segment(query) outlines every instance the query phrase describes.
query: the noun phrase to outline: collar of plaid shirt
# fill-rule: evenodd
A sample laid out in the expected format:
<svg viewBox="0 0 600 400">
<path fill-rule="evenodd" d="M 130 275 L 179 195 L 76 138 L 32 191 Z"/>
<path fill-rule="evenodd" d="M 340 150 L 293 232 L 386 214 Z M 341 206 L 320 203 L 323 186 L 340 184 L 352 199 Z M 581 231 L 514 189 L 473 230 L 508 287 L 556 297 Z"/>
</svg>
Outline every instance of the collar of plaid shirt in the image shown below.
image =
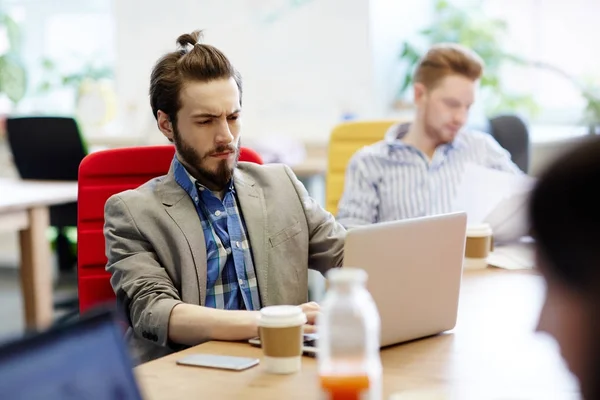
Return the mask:
<svg viewBox="0 0 600 400">
<path fill-rule="evenodd" d="M 250 244 L 247 236 L 245 223 L 238 207 L 233 180 L 228 186 L 221 200 L 205 187 L 196 181 L 175 156 L 173 161 L 175 180 L 188 194 L 193 202 L 200 220 L 204 236 L 207 254 L 207 281 L 206 306 L 220 309 L 237 310 L 243 309 L 252 310 L 260 310 L 260 301 L 257 282 Z"/>
</svg>

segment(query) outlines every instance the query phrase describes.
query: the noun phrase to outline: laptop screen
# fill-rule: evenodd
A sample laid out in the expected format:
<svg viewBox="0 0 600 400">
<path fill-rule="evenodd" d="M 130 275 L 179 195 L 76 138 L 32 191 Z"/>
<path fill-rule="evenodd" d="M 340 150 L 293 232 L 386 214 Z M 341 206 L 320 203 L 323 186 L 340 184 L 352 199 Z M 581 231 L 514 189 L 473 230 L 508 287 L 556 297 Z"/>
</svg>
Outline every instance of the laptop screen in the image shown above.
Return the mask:
<svg viewBox="0 0 600 400">
<path fill-rule="evenodd" d="M 111 314 L 107 313 L 80 321 L 70 326 L 61 328 L 3 345 L 0 349 L 0 399 L 23 399 L 67 400 L 74 399 L 105 400 L 140 400 L 141 398 L 132 370 L 132 366 L 123 341 L 120 330 Z"/>
</svg>

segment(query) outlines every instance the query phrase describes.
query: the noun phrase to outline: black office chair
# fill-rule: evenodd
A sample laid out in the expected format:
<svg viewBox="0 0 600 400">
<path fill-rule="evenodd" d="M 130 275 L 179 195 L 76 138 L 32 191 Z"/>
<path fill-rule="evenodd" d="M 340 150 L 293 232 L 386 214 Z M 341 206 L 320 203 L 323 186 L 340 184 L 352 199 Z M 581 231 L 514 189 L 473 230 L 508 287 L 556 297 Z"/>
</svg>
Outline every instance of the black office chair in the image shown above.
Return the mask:
<svg viewBox="0 0 600 400">
<path fill-rule="evenodd" d="M 498 115 L 490 119 L 490 132 L 500 145 L 508 151 L 511 155 L 512 160 L 523 172 L 527 173 L 529 167 L 531 146 L 528 129 L 524 121 L 519 117 L 515 115 Z"/>
<path fill-rule="evenodd" d="M 500 145 L 510 153 L 512 161 L 524 172 L 527 173 L 529 168 L 531 147 L 529 133 L 526 123 L 519 116 L 512 114 L 500 114 L 489 118 L 482 114 L 472 114 L 467 128 L 484 132 L 491 134 Z"/>
<path fill-rule="evenodd" d="M 14 163 L 21 179 L 50 180 L 77 181 L 79 164 L 87 153 L 76 122 L 73 118 L 65 117 L 16 117 L 7 119 L 6 124 L 7 137 Z M 55 244 L 59 268 L 61 272 L 73 271 L 76 265 L 76 250 L 68 237 L 67 229 L 74 229 L 77 225 L 77 202 L 50 207 L 50 225 L 56 229 L 57 233 Z M 65 306 L 69 308 L 77 303 L 70 299 L 63 303 L 56 306 Z"/>
</svg>

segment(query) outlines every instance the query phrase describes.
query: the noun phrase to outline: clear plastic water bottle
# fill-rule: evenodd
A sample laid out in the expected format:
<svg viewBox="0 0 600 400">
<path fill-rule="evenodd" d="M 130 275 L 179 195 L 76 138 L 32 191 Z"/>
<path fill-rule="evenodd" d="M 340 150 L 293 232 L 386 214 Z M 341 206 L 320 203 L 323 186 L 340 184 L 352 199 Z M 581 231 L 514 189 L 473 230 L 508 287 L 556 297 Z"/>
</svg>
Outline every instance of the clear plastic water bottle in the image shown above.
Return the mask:
<svg viewBox="0 0 600 400">
<path fill-rule="evenodd" d="M 318 372 L 322 398 L 329 400 L 380 400 L 382 396 L 382 369 L 380 355 L 380 318 L 375 304 L 370 294 L 365 287 L 367 275 L 364 270 L 353 268 L 332 269 L 328 274 L 329 288 L 321 305 L 321 314 L 316 321 L 319 334 L 318 347 Z"/>
</svg>

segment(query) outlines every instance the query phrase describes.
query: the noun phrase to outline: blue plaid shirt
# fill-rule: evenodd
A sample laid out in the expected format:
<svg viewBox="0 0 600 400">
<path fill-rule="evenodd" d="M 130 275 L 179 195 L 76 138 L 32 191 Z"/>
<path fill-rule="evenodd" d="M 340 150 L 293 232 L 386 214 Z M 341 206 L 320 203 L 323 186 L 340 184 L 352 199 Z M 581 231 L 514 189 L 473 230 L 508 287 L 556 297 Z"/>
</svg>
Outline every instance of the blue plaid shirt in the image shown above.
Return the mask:
<svg viewBox="0 0 600 400">
<path fill-rule="evenodd" d="M 229 185 L 225 192 L 222 200 L 195 180 L 175 156 L 173 161 L 175 180 L 189 195 L 194 203 L 199 216 L 205 239 L 207 254 L 207 289 L 205 305 L 214 308 L 230 310 L 257 310 L 261 308 L 257 282 L 250 245 L 246 232 L 246 226 L 238 207 L 233 181 Z"/>
</svg>

